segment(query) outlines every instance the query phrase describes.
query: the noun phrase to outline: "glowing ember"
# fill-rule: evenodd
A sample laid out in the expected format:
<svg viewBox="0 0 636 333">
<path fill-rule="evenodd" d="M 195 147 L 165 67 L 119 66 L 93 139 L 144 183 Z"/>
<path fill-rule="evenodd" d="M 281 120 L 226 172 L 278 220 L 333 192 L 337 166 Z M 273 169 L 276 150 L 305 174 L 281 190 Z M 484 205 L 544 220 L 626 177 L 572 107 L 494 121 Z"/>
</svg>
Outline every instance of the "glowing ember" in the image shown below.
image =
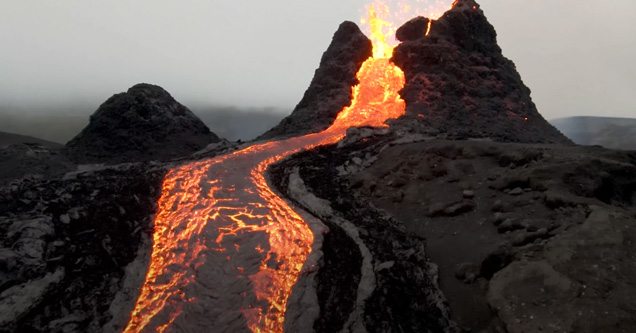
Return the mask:
<svg viewBox="0 0 636 333">
<path fill-rule="evenodd" d="M 432 22 L 430 19 L 428 22 L 427 30 L 425 34 L 425 36 L 429 36 L 432 26 Z"/>
<path fill-rule="evenodd" d="M 218 312 L 218 304 L 228 304 L 222 316 L 235 318 L 255 332 L 282 332 L 288 298 L 310 251 L 314 236 L 303 220 L 288 204 L 271 190 L 265 178 L 265 173 L 270 165 L 296 152 L 339 141 L 344 137 L 346 129 L 355 126 L 385 126 L 386 119 L 400 117 L 405 111 L 405 105 L 398 92 L 404 85 L 404 73 L 389 61 L 393 50 L 385 37 L 393 34 L 392 25 L 380 17 L 389 13 L 384 6 L 377 11 L 373 5 L 369 7 L 369 21 L 375 54 L 363 64 L 357 76 L 361 83 L 353 89 L 352 105 L 340 111 L 332 126 L 322 132 L 301 137 L 255 145 L 227 155 L 182 166 L 173 170 L 166 176 L 154 223 L 153 248 L 150 265 L 138 299 L 125 332 L 138 332 L 144 330 L 161 332 L 184 321 L 196 321 L 197 316 L 208 318 Z M 179 318 L 182 313 L 189 319 Z"/>
</svg>

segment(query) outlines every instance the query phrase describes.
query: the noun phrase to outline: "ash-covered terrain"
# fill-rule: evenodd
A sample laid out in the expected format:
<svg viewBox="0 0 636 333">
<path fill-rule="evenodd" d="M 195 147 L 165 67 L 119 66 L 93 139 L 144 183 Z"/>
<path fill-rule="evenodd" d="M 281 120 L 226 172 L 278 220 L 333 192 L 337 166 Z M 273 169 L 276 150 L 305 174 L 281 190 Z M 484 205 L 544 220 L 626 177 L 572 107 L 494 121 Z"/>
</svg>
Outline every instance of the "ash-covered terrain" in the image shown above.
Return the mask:
<svg viewBox="0 0 636 333">
<path fill-rule="evenodd" d="M 636 228 L 636 154 L 597 148 L 527 144 L 488 143 L 469 141 L 425 140 L 419 142 L 389 146 L 383 150 L 369 167 L 361 168 L 357 162 L 367 163 L 361 153 L 352 158 L 339 179 L 353 188 L 359 200 L 369 200 L 374 206 L 401 221 L 407 232 L 426 239 L 426 254 L 439 268 L 440 286 L 449 303 L 452 318 L 460 327 L 474 331 L 513 332 L 629 332 L 636 326 L 636 289 L 632 279 L 636 273 Z"/>
<path fill-rule="evenodd" d="M 392 60 L 405 71 L 406 85 L 401 93 L 406 103 L 406 114 L 383 128 L 352 128 L 342 142 L 298 153 L 273 166 L 266 175 L 270 186 L 298 210 L 325 225 L 312 272 L 303 277 L 292 293 L 285 320 L 289 332 L 296 326 L 319 332 L 634 332 L 636 317 L 636 152 L 574 145 L 539 114 L 512 63 L 496 44 L 496 32 L 474 0 L 459 0 L 454 8 L 432 24 L 431 35 L 425 37 L 428 18 L 414 18 L 398 30 L 399 44 Z M 159 87 L 144 84 L 112 97 L 94 114 L 84 132 L 62 148 L 33 143 L 0 147 L 0 332 L 30 332 L 121 331 L 126 325 L 148 268 L 155 214 L 165 175 L 178 166 L 235 151 L 238 145 L 218 138 L 198 118 Z M 270 140 L 320 131 L 328 126 L 350 100 L 356 72 L 371 52 L 370 42 L 353 23 L 345 22 L 337 31 L 305 96 L 291 115 L 259 139 Z M 223 331 L 223 325 L 208 328 L 210 332 Z"/>
</svg>

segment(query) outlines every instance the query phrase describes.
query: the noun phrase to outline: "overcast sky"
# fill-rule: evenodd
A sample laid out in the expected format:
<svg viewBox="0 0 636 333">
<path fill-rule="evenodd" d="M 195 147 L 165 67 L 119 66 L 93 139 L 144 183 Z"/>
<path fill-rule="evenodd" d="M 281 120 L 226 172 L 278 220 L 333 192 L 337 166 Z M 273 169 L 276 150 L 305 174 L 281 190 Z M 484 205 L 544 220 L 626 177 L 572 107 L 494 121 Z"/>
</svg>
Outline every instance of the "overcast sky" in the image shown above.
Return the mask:
<svg viewBox="0 0 636 333">
<path fill-rule="evenodd" d="M 84 0 L 2 0 L 0 4 L 0 105 L 30 106 L 86 103 L 92 106 L 91 112 L 107 98 L 139 82 L 146 82 L 161 85 L 180 101 L 189 106 L 207 104 L 247 107 L 276 107 L 291 110 L 300 99 L 337 27 L 344 19 L 359 22 L 368 0 L 283 0 L 271 1 L 253 0 L 231 1 L 205 0 L 112 0 L 106 1 Z M 595 115 L 636 117 L 636 0 L 481 0 L 482 9 L 497 31 L 504 55 L 514 61 L 541 112 L 547 119 L 575 115 Z M 412 0 L 413 7 L 425 5 Z"/>
</svg>

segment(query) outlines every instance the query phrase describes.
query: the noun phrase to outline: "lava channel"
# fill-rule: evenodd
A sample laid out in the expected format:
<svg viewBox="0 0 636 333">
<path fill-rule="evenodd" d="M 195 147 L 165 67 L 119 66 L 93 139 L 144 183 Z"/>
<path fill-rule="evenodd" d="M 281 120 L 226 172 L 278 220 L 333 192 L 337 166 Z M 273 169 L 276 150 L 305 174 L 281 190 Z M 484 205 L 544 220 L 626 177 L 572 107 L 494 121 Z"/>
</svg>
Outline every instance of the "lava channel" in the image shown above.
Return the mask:
<svg viewBox="0 0 636 333">
<path fill-rule="evenodd" d="M 156 331 L 223 331 L 282 332 L 288 299 L 311 249 L 314 237 L 306 223 L 286 202 L 270 189 L 264 175 L 269 166 L 294 153 L 342 140 L 348 128 L 356 126 L 384 127 L 387 119 L 400 117 L 405 111 L 405 104 L 398 92 L 404 85 L 404 72 L 389 61 L 393 49 L 387 42 L 381 27 L 387 23 L 378 17 L 371 6 L 370 17 L 374 55 L 363 64 L 357 75 L 360 83 L 354 87 L 351 106 L 344 108 L 338 115 L 332 126 L 322 132 L 284 140 L 257 144 L 233 153 L 181 166 L 170 171 L 164 181 L 154 225 L 153 246 L 149 268 L 146 277 L 125 332 Z"/>
</svg>

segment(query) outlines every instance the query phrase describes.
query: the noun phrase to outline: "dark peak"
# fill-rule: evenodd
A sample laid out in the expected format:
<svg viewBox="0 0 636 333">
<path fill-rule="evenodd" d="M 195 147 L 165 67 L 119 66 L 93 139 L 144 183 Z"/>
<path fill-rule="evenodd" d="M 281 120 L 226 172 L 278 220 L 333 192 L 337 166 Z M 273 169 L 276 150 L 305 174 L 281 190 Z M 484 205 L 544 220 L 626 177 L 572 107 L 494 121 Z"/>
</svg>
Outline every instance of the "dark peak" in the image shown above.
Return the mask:
<svg viewBox="0 0 636 333">
<path fill-rule="evenodd" d="M 450 11 L 472 10 L 481 10 L 479 4 L 474 0 L 457 0 L 453 5 L 453 6 Z"/>
<path fill-rule="evenodd" d="M 403 42 L 394 49 L 392 61 L 404 71 L 406 82 L 401 94 L 406 103 L 406 115 L 395 123 L 415 131 L 452 138 L 489 138 L 500 141 L 556 143 L 570 143 L 567 139 L 543 119 L 530 97 L 530 91 L 523 83 L 513 63 L 504 57 L 497 43 L 495 29 L 488 21 L 477 3 L 473 0 L 458 0 L 454 6 L 437 20 L 431 21 L 422 17 L 412 19 L 397 30 L 397 37 Z M 430 34 L 425 35 L 430 22 Z"/>
<path fill-rule="evenodd" d="M 335 33 L 333 37 L 333 41 L 346 41 L 354 37 L 354 38 L 362 34 L 363 35 L 362 31 L 357 24 L 351 21 L 345 21 L 340 24 L 338 29 Z"/>
<path fill-rule="evenodd" d="M 105 102 L 91 117 L 91 122 L 95 118 L 107 117 L 108 118 L 114 117 L 119 118 L 133 117 L 134 118 L 141 117 L 145 119 L 160 117 L 174 119 L 177 117 L 190 117 L 190 112 L 187 108 L 176 101 L 166 90 L 159 86 L 145 83 L 140 83 L 131 87 L 125 92 L 114 95 Z"/>
<path fill-rule="evenodd" d="M 436 41 L 447 41 L 467 49 L 467 51 L 473 51 L 474 48 L 493 47 L 496 43 L 496 33 L 494 29 L 487 20 L 479 4 L 472 0 L 459 0 L 454 4 L 453 8 L 449 10 L 437 20 L 433 20 L 423 17 L 417 17 L 412 19 L 407 22 L 397 30 L 396 35 L 397 39 L 401 41 L 412 41 L 420 39 L 429 38 Z M 425 36 L 431 24 L 429 36 Z"/>
<path fill-rule="evenodd" d="M 127 94 L 135 96 L 141 96 L 156 99 L 160 98 L 163 99 L 173 99 L 172 97 L 166 90 L 159 86 L 146 83 L 140 83 L 135 85 L 128 89 Z"/>
<path fill-rule="evenodd" d="M 351 104 L 352 89 L 358 82 L 356 75 L 363 63 L 372 56 L 373 47 L 371 42 L 354 22 L 346 21 L 341 24 L 335 33 L 331 42 L 321 59 L 320 65 L 303 97 L 290 116 L 286 117 L 278 125 L 256 139 L 268 139 L 295 136 L 321 131 L 330 126 L 341 109 Z"/>
<path fill-rule="evenodd" d="M 399 41 L 403 41 L 416 40 L 420 38 L 424 38 L 428 29 L 429 25 L 430 19 L 421 16 L 412 19 L 407 22 L 399 28 L 396 32 L 396 37 Z"/>
<path fill-rule="evenodd" d="M 429 38 L 447 41 L 457 45 L 469 52 L 477 51 L 490 52 L 500 52 L 496 38 L 496 32 L 494 28 L 488 21 L 480 7 L 474 0 L 459 0 L 452 9 L 448 11 L 437 20 L 432 22 L 432 27 Z"/>
<path fill-rule="evenodd" d="M 321 66 L 327 61 L 331 62 L 346 63 L 350 61 L 353 54 L 354 62 L 362 62 L 372 55 L 372 44 L 371 42 L 354 22 L 346 21 L 341 23 L 337 31 L 336 31 L 328 48 L 321 58 Z"/>
</svg>

